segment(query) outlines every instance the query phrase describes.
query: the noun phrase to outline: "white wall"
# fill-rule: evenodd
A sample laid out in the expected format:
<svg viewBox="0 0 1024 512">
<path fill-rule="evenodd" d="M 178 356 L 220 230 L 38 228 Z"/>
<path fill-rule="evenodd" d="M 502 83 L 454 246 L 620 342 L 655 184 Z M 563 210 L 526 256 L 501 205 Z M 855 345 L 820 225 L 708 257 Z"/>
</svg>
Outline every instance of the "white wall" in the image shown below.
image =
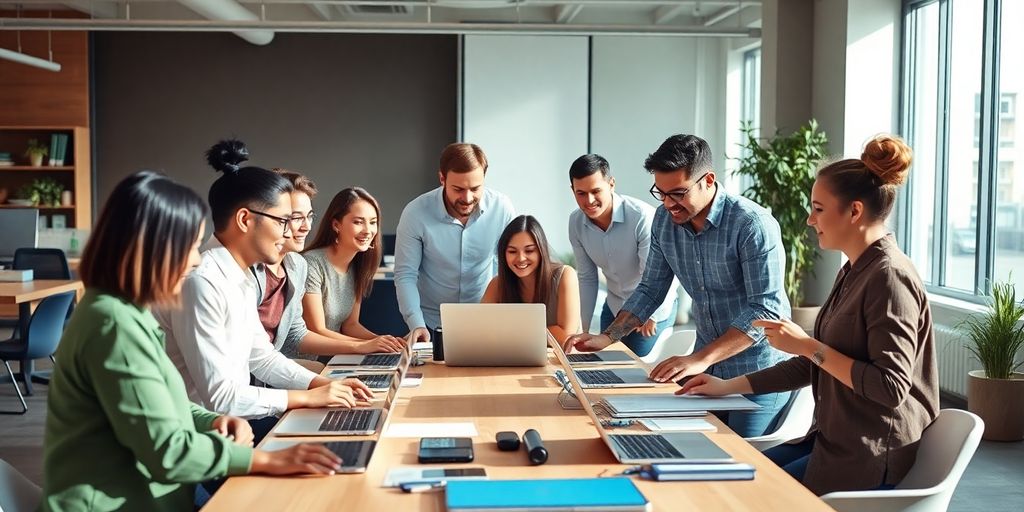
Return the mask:
<svg viewBox="0 0 1024 512">
<path fill-rule="evenodd" d="M 721 170 L 725 160 L 725 78 L 724 39 L 609 36 L 593 37 L 592 74 L 591 151 L 600 154 L 609 160 L 616 183 L 617 191 L 654 203 L 649 191 L 654 179 L 643 168 L 643 161 L 669 136 L 680 133 L 697 135 L 708 141 L 713 151 L 716 170 Z"/>
<path fill-rule="evenodd" d="M 566 229 L 568 213 L 576 206 L 568 187 L 567 170 L 572 161 L 587 151 L 588 85 L 588 41 L 586 36 L 559 36 L 473 35 L 464 37 L 462 102 L 463 114 L 463 141 L 479 144 L 487 154 L 490 165 L 485 186 L 504 192 L 512 199 L 518 213 L 535 215 L 543 226 L 555 253 L 559 255 L 570 252 Z"/>
</svg>

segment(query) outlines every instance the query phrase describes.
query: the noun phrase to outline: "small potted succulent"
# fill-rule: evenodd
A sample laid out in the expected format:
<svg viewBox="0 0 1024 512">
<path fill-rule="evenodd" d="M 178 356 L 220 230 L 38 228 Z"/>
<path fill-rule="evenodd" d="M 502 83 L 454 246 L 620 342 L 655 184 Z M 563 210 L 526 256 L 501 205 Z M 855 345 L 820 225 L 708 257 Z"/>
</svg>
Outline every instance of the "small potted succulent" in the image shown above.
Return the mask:
<svg viewBox="0 0 1024 512">
<path fill-rule="evenodd" d="M 29 159 L 30 165 L 34 167 L 41 167 L 43 163 L 43 158 L 48 155 L 48 147 L 41 144 L 35 139 L 30 139 L 28 142 L 28 147 L 23 155 Z"/>
</svg>

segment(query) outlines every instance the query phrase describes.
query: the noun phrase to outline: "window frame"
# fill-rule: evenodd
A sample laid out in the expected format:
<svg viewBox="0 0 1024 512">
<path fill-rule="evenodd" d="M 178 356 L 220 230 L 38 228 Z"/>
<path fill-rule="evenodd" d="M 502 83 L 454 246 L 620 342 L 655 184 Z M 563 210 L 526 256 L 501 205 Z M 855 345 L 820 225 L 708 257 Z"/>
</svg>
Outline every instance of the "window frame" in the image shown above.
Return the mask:
<svg viewBox="0 0 1024 512">
<path fill-rule="evenodd" d="M 900 133 L 909 141 L 915 140 L 913 119 L 918 107 L 914 93 L 919 78 L 915 76 L 918 27 L 913 16 L 917 10 L 933 4 L 938 4 L 938 74 L 936 144 L 936 168 L 933 219 L 930 250 L 932 254 L 929 275 L 923 275 L 928 292 L 976 303 L 984 303 L 990 294 L 995 264 L 995 238 L 998 190 L 998 140 L 1001 99 L 999 76 L 1002 0 L 983 0 L 982 53 L 978 158 L 978 191 L 975 230 L 976 240 L 974 294 L 946 286 L 947 247 L 951 237 L 946 206 L 949 188 L 949 120 L 952 30 L 952 3 L 958 0 L 904 0 L 902 14 L 903 32 L 901 44 L 900 111 Z M 921 229 L 912 222 L 914 192 L 916 184 L 912 174 L 908 185 L 900 194 L 900 206 L 897 210 L 897 240 L 910 252 L 912 248 L 911 240 L 915 229 Z"/>
</svg>

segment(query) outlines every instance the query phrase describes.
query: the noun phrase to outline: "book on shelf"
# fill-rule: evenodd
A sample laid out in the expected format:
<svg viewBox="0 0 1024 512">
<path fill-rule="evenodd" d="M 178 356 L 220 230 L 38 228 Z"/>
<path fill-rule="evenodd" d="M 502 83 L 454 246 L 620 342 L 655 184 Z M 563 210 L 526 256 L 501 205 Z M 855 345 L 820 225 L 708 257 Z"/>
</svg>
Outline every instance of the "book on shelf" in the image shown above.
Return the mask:
<svg viewBox="0 0 1024 512">
<path fill-rule="evenodd" d="M 49 152 L 48 166 L 57 166 L 57 156 L 58 144 L 57 142 L 58 138 L 58 134 L 51 134 Z"/>
<path fill-rule="evenodd" d="M 69 138 L 67 134 L 57 134 L 57 166 L 63 166 L 65 162 L 65 158 L 66 154 L 68 139 Z"/>
</svg>

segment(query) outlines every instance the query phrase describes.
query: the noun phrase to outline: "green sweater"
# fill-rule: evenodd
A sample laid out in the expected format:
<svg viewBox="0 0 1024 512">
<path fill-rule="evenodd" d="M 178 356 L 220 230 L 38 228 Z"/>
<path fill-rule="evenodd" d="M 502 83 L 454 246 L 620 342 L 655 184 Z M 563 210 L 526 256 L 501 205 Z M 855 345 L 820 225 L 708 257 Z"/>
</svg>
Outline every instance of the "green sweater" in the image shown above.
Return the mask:
<svg viewBox="0 0 1024 512">
<path fill-rule="evenodd" d="M 164 335 L 151 313 L 117 297 L 91 290 L 86 293 L 67 326 L 59 346 L 49 391 L 44 456 L 44 510 L 194 510 L 194 483 L 247 472 L 251 463 L 253 448 L 237 445 L 209 429 L 218 415 L 189 402 L 181 376 L 165 353 Z"/>
</svg>

